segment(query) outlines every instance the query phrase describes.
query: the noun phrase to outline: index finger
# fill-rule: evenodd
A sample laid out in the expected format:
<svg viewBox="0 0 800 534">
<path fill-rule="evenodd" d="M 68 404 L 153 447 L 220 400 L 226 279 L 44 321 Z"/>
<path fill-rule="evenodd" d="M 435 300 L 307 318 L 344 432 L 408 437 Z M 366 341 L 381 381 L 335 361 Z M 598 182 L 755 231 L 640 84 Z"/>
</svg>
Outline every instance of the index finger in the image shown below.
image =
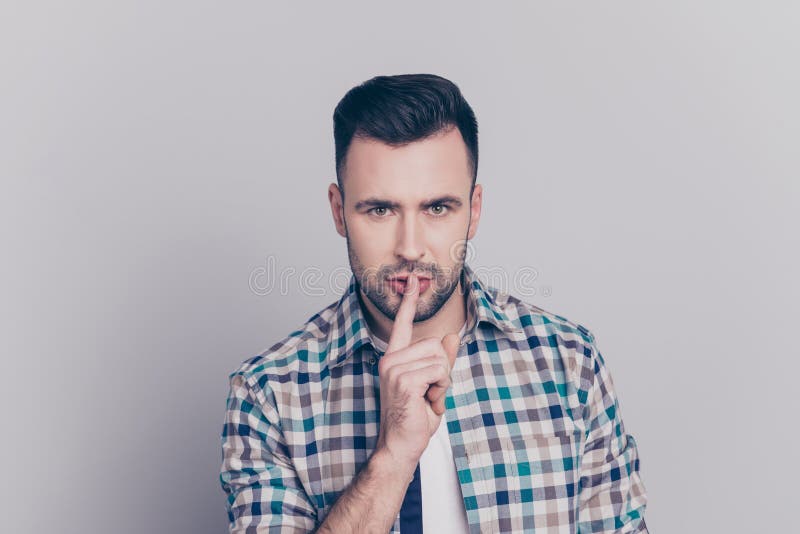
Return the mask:
<svg viewBox="0 0 800 534">
<path fill-rule="evenodd" d="M 417 303 L 419 295 L 419 284 L 416 275 L 412 273 L 408 277 L 400 306 L 396 315 L 387 348 L 386 353 L 390 353 L 408 346 L 412 340 L 413 321 L 416 311 Z"/>
</svg>

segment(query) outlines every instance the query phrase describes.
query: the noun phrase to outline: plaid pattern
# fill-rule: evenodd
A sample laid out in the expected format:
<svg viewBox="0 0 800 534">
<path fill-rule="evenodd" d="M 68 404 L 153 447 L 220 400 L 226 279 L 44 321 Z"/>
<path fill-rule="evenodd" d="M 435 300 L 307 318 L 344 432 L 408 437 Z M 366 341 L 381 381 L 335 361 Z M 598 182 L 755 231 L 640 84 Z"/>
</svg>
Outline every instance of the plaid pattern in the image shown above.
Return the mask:
<svg viewBox="0 0 800 534">
<path fill-rule="evenodd" d="M 584 327 L 484 284 L 466 264 L 462 281 L 469 287 L 468 310 L 470 319 L 451 375 L 453 383 L 446 396 L 448 429 L 471 532 L 545 532 L 550 533 L 647 532 L 643 515 L 646 503 L 635 439 L 625 432 L 612 382 L 592 333 Z M 374 451 L 379 429 L 379 384 L 377 360 L 382 354 L 375 349 L 360 306 L 354 275 L 343 297 L 309 319 L 302 328 L 243 364 L 230 375 L 230 388 L 222 436 L 221 484 L 226 494 L 231 532 L 312 532 Z M 399 515 L 391 532 L 399 534 Z"/>
</svg>

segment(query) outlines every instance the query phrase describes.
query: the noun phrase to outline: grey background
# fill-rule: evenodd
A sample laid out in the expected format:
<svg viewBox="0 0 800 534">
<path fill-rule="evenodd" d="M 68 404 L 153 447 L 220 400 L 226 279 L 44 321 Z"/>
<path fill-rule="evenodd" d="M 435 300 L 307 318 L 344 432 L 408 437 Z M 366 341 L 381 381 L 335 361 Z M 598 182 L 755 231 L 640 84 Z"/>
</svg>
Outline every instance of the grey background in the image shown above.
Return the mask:
<svg viewBox="0 0 800 534">
<path fill-rule="evenodd" d="M 296 280 L 263 296 L 250 289 L 249 278 L 272 257 L 278 270 L 317 268 L 326 275 L 348 266 L 344 241 L 334 230 L 325 191 L 333 176 L 332 110 L 347 89 L 376 74 L 434 72 L 456 81 L 475 110 L 480 124 L 480 181 L 485 187 L 484 216 L 475 244 L 474 266 L 537 269 L 536 294 L 525 299 L 593 329 L 615 380 L 627 429 L 637 437 L 650 501 L 646 516 L 653 532 L 782 532 L 790 523 L 797 474 L 798 266 L 799 10 L 794 2 L 486 2 L 321 3 L 314 7 L 273 2 L 116 2 L 4 2 L 0 8 L 0 194 L 3 471 L 0 530 L 18 533 L 224 532 L 224 498 L 218 483 L 219 441 L 229 372 L 339 297 L 333 289 L 306 295 Z"/>
</svg>

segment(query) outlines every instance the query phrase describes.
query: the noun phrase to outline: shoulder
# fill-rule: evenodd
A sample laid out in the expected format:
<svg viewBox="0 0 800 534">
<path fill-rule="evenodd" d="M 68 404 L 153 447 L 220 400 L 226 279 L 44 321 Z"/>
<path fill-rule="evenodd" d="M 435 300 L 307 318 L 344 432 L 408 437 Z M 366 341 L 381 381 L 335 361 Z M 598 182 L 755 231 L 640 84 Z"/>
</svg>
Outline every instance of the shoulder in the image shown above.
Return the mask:
<svg viewBox="0 0 800 534">
<path fill-rule="evenodd" d="M 582 389 L 591 386 L 592 377 L 602 360 L 597 347 L 595 335 L 586 325 L 496 288 L 490 287 L 486 292 L 518 331 L 508 334 L 530 351 L 536 351 L 536 356 L 547 362 L 547 366 L 562 373 L 578 387 Z"/>
<path fill-rule="evenodd" d="M 487 293 L 515 326 L 537 336 L 555 336 L 558 341 L 571 345 L 589 346 L 595 343 L 594 333 L 586 326 L 548 309 L 543 308 L 528 301 L 493 287 L 488 287 Z"/>
<path fill-rule="evenodd" d="M 334 302 L 312 316 L 297 328 L 267 348 L 243 361 L 229 376 L 230 379 L 243 380 L 252 387 L 262 391 L 268 388 L 273 388 L 281 384 L 296 383 L 300 376 L 319 376 L 325 373 L 327 358 L 331 344 L 331 333 L 336 320 L 339 302 Z"/>
</svg>

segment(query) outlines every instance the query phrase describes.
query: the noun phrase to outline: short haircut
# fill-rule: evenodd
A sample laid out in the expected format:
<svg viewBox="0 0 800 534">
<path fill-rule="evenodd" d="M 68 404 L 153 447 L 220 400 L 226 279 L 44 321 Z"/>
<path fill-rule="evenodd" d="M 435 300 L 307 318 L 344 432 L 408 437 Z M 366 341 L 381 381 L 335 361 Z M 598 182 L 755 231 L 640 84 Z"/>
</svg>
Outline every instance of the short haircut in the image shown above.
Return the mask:
<svg viewBox="0 0 800 534">
<path fill-rule="evenodd" d="M 337 182 L 344 196 L 342 174 L 347 152 L 354 137 L 374 139 L 392 146 L 400 146 L 432 136 L 455 126 L 459 130 L 467 148 L 473 189 L 476 181 L 478 164 L 478 126 L 474 112 L 454 83 L 440 76 L 432 74 L 403 74 L 390 76 L 376 76 L 349 90 L 336 106 L 333 116 Z"/>
</svg>

